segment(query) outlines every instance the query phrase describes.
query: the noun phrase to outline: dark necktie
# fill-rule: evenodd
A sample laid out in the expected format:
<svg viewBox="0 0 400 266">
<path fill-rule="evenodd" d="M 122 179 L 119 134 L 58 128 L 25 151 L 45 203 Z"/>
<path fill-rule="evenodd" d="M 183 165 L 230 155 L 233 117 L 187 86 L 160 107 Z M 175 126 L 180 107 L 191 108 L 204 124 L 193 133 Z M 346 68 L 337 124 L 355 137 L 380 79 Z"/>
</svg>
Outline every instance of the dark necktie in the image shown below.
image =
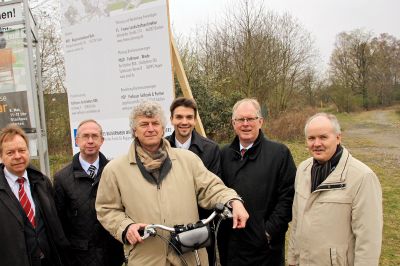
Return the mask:
<svg viewBox="0 0 400 266">
<path fill-rule="evenodd" d="M 18 192 L 19 198 L 20 203 L 26 214 L 33 227 L 35 228 L 36 224 L 35 225 L 35 220 L 34 213 L 32 208 L 31 203 L 28 198 L 24 188 L 24 184 L 25 180 L 23 177 L 19 177 L 17 180 L 18 184 L 19 184 L 19 188 Z"/>
<path fill-rule="evenodd" d="M 88 169 L 89 175 L 93 180 L 95 176 L 96 167 L 94 165 L 90 165 Z"/>
<path fill-rule="evenodd" d="M 241 150 L 241 156 L 243 157 L 245 153 L 247 150 L 248 149 L 244 148 L 242 149 Z"/>
</svg>

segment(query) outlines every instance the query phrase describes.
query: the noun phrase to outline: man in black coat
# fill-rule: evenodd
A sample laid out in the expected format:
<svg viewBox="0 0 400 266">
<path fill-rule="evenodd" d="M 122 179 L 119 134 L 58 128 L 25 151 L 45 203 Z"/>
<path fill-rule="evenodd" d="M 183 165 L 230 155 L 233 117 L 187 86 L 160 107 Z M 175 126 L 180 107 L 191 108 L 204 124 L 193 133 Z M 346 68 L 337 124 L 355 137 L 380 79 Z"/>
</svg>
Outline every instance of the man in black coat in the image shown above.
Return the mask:
<svg viewBox="0 0 400 266">
<path fill-rule="evenodd" d="M 95 208 L 95 201 L 97 193 L 98 184 L 104 167 L 108 162 L 105 156 L 100 152 L 100 148 L 104 141 L 101 126 L 94 120 L 89 119 L 81 122 L 77 129 L 76 144 L 80 147 L 80 152 L 74 155 L 72 162 L 54 175 L 54 186 L 56 191 L 55 200 L 57 208 L 65 233 L 71 244 L 71 254 L 69 264 L 76 266 L 121 266 L 123 262 L 123 245 L 110 235 L 102 226 L 97 219 Z"/>
<path fill-rule="evenodd" d="M 172 135 L 165 137 L 170 143 L 172 147 L 187 149 L 198 155 L 207 169 L 220 177 L 221 176 L 220 155 L 220 150 L 217 143 L 200 135 L 194 130 L 197 120 L 197 104 L 192 98 L 178 97 L 171 103 L 170 110 L 171 115 L 170 118 L 171 122 L 174 127 L 174 131 Z M 210 265 L 215 259 L 215 250 L 214 239 L 211 246 L 207 247 L 207 251 Z M 200 219 L 205 219 L 210 215 L 212 211 L 199 208 L 199 215 Z"/>
<path fill-rule="evenodd" d="M 50 180 L 39 171 L 29 165 L 30 157 L 28 146 L 28 138 L 24 131 L 16 125 L 11 124 L 2 129 L 0 136 L 0 153 L 1 157 L 0 172 L 0 262 L 1 266 L 58 266 L 63 265 L 62 250 L 68 246 L 68 242 L 64 235 L 61 224 L 58 218 L 56 208 L 53 199 L 54 192 Z"/>
<path fill-rule="evenodd" d="M 179 97 L 173 101 L 170 107 L 171 116 L 170 118 L 171 122 L 174 127 L 174 131 L 172 135 L 165 137 L 170 143 L 172 147 L 187 149 L 198 155 L 208 170 L 221 177 L 220 154 L 220 150 L 217 143 L 200 135 L 194 130 L 197 120 L 197 104 L 192 98 Z"/>
<path fill-rule="evenodd" d="M 291 220 L 291 210 L 294 193 L 294 184 L 296 169 L 292 156 L 288 148 L 282 144 L 268 140 L 261 131 L 263 120 L 259 103 L 254 99 L 243 99 L 235 104 L 233 108 L 232 121 L 233 127 L 237 136 L 230 145 L 225 146 L 222 150 L 221 160 L 222 170 L 222 178 L 226 185 L 236 190 L 242 198 L 250 216 L 245 229 L 235 231 L 231 230 L 231 222 L 225 220 L 218 237 L 218 243 L 221 261 L 221 265 L 232 265 L 237 266 L 260 265 L 277 266 L 284 265 L 285 234 L 288 228 L 288 224 Z"/>
</svg>

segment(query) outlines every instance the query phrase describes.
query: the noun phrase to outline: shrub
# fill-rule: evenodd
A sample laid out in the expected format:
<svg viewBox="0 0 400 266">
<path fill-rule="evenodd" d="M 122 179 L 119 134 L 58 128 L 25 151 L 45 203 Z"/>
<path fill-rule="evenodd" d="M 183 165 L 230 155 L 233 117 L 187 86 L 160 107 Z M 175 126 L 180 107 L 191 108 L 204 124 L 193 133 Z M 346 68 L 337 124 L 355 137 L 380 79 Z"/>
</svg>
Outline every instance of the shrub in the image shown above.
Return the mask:
<svg viewBox="0 0 400 266">
<path fill-rule="evenodd" d="M 275 118 L 271 118 L 267 119 L 264 132 L 271 138 L 284 141 L 303 140 L 304 138 L 304 129 L 305 123 L 308 118 L 309 117 L 317 112 L 316 110 L 309 107 L 299 110 L 289 110 L 282 113 Z"/>
</svg>

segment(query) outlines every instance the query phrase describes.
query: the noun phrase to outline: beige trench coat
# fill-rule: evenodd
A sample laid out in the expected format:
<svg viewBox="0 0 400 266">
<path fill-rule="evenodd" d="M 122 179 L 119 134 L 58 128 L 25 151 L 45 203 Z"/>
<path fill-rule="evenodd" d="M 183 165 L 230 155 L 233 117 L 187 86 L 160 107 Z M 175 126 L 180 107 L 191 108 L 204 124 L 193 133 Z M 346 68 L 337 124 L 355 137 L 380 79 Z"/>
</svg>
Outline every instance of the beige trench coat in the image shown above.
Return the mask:
<svg viewBox="0 0 400 266">
<path fill-rule="evenodd" d="M 96 202 L 96 209 L 98 218 L 102 225 L 116 238 L 122 242 L 122 233 L 129 224 L 134 223 L 159 224 L 170 226 L 192 223 L 199 220 L 197 203 L 204 208 L 212 208 L 218 203 L 226 203 L 230 200 L 239 197 L 235 191 L 226 187 L 218 177 L 207 170 L 200 159 L 193 152 L 182 149 L 171 148 L 166 141 L 167 151 L 172 164 L 172 168 L 159 187 L 145 180 L 138 167 L 135 156 L 134 143 L 130 146 L 128 154 L 113 160 L 104 168 L 98 190 Z M 129 256 L 129 265 L 144 265 L 148 266 L 155 265 L 159 266 L 166 265 L 184 265 L 174 250 L 169 247 L 167 243 L 158 237 L 151 237 L 136 245 L 125 245 L 125 251 Z M 192 251 L 183 256 L 189 265 L 195 265 L 195 257 Z M 199 251 L 202 265 L 208 265 L 206 250 L 204 248 Z M 159 229 L 157 232 L 167 238 L 171 235 Z"/>
<path fill-rule="evenodd" d="M 344 147 L 342 156 L 336 168 L 315 191 L 311 194 L 311 176 L 312 158 L 301 163 L 297 171 L 295 186 L 295 198 L 293 204 L 293 218 L 291 226 L 288 256 L 289 265 L 313 265 L 317 266 L 338 265 L 374 266 L 379 264 L 379 260 L 381 249 L 383 220 L 382 211 L 382 195 L 380 183 L 377 177 L 370 168 L 350 155 Z"/>
</svg>

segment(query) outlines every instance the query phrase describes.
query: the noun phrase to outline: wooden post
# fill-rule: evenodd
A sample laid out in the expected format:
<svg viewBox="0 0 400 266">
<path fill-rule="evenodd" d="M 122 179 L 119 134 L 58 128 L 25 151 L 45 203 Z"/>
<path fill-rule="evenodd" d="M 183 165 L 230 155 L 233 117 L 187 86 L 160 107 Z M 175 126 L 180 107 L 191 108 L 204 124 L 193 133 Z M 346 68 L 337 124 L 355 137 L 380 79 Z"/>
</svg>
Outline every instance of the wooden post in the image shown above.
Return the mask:
<svg viewBox="0 0 400 266">
<path fill-rule="evenodd" d="M 174 40 L 171 33 L 170 37 L 172 50 L 172 55 L 173 69 L 176 75 L 184 96 L 185 97 L 192 98 L 194 99 L 187 77 L 184 70 L 183 65 L 181 60 Z M 206 137 L 205 131 L 199 114 L 197 111 L 197 122 L 195 127 L 197 132 L 203 136 Z"/>
</svg>

